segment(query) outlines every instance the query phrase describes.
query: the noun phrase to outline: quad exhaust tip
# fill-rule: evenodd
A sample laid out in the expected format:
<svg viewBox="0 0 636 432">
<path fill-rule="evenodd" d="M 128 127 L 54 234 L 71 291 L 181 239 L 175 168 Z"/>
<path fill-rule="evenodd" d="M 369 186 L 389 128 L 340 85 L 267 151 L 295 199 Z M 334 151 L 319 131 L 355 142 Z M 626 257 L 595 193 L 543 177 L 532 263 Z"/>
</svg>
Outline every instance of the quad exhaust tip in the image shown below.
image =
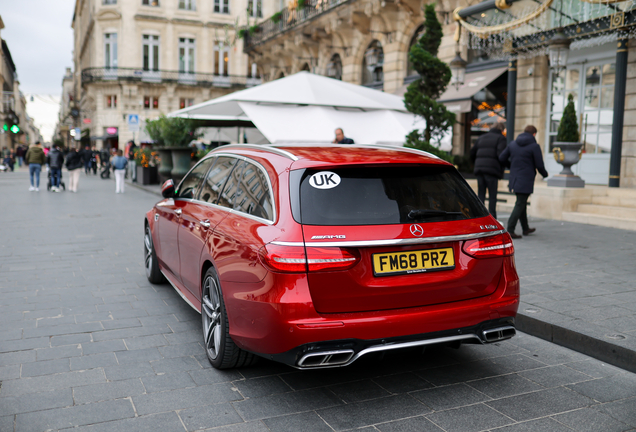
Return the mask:
<svg viewBox="0 0 636 432">
<path fill-rule="evenodd" d="M 305 368 L 309 368 L 324 367 L 344 365 L 354 356 L 354 350 L 336 350 L 334 351 L 327 351 L 312 353 L 304 355 L 298 363 L 298 367 Z"/>
<path fill-rule="evenodd" d="M 490 343 L 508 339 L 512 338 L 516 335 L 516 331 L 514 327 L 510 326 L 504 326 L 506 327 L 501 327 L 493 329 L 483 330 L 483 338 L 486 343 Z"/>
</svg>

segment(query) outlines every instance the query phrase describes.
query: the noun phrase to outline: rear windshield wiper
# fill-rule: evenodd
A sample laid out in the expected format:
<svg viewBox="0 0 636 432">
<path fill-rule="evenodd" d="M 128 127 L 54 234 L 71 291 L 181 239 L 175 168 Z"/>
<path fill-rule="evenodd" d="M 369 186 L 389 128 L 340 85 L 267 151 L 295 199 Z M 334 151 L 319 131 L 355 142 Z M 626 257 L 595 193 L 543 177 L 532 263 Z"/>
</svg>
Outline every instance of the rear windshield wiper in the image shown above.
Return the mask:
<svg viewBox="0 0 636 432">
<path fill-rule="evenodd" d="M 444 215 L 457 216 L 463 216 L 463 212 L 450 212 L 441 210 L 419 209 L 413 209 L 415 210 L 410 210 L 407 216 L 410 219 L 416 219 L 425 217 L 446 216 Z"/>
</svg>

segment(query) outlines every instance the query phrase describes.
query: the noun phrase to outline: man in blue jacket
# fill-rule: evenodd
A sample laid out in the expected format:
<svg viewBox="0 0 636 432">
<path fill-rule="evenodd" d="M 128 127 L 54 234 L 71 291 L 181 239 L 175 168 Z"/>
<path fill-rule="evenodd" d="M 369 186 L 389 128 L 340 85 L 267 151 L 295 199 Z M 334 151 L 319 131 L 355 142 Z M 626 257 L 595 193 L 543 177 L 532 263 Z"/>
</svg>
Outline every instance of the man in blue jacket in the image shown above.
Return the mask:
<svg viewBox="0 0 636 432">
<path fill-rule="evenodd" d="M 549 176 L 545 169 L 541 149 L 535 139 L 537 128 L 529 124 L 517 138 L 509 144 L 499 157 L 500 162 L 505 165 L 510 164 L 509 190 L 517 195 L 516 203 L 508 222 L 507 230 L 513 239 L 518 239 L 523 237 L 514 233 L 518 220 L 521 224 L 523 235 L 529 235 L 537 230 L 529 227 L 527 216 L 527 204 L 529 197 L 533 192 L 534 182 L 537 170 L 545 178 Z"/>
</svg>

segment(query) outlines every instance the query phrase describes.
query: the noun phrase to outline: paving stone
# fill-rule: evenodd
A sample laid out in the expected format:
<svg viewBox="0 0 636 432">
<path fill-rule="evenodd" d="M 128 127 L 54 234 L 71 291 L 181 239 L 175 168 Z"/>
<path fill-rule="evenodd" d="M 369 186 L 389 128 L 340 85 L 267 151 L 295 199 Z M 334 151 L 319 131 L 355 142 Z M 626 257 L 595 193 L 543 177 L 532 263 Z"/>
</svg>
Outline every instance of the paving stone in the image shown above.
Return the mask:
<svg viewBox="0 0 636 432">
<path fill-rule="evenodd" d="M 133 378 L 133 379 L 109 382 L 78 387 L 73 388 L 73 397 L 76 404 L 82 404 L 101 401 L 123 398 L 139 395 L 146 392 L 139 378 Z"/>
<path fill-rule="evenodd" d="M 484 404 L 477 404 L 458 409 L 442 411 L 427 415 L 426 417 L 440 427 L 445 431 L 452 432 L 456 431 L 461 432 L 469 432 L 485 430 L 507 425 L 514 422 L 512 420 Z"/>
<path fill-rule="evenodd" d="M 336 385 L 328 387 L 334 394 L 346 403 L 352 403 L 390 396 L 390 393 L 385 390 L 371 380 L 365 380 L 349 383 Z"/>
<path fill-rule="evenodd" d="M 23 338 L 22 337 L 23 330 L 21 329 L 11 329 L 9 330 L 3 331 L 0 335 L 0 340 L 3 341 L 9 341 L 19 339 Z"/>
<path fill-rule="evenodd" d="M 567 386 L 576 392 L 600 402 L 608 402 L 631 397 L 636 397 L 636 376 L 626 373 L 619 375 L 597 379 Z"/>
<path fill-rule="evenodd" d="M 15 352 L 1 353 L 0 356 L 0 366 L 4 366 L 13 364 L 17 364 L 36 361 L 36 355 L 35 351 L 19 351 Z"/>
<path fill-rule="evenodd" d="M 0 416 L 0 431 L 7 432 L 13 432 L 14 430 L 14 426 L 15 418 L 14 414 L 9 416 Z"/>
<path fill-rule="evenodd" d="M 192 379 L 186 372 L 176 372 L 172 373 L 167 373 L 156 375 L 143 376 L 141 379 L 145 388 L 148 393 L 179 389 L 191 387 L 195 387 L 196 383 Z"/>
<path fill-rule="evenodd" d="M 486 404 L 509 417 L 517 421 L 525 421 L 589 406 L 593 404 L 592 400 L 573 391 L 563 388 L 556 388 L 510 397 L 488 402 Z"/>
<path fill-rule="evenodd" d="M 115 353 L 119 364 L 134 363 L 138 363 L 142 362 L 163 359 L 157 348 L 147 348 L 149 349 L 144 349 L 125 351 L 119 351 Z"/>
<path fill-rule="evenodd" d="M 599 378 L 616 375 L 624 373 L 624 370 L 614 366 L 591 359 L 587 358 L 586 360 L 576 362 L 568 363 L 567 365 L 568 367 L 581 372 L 591 377 L 595 378 Z"/>
<path fill-rule="evenodd" d="M 198 407 L 179 411 L 179 415 L 186 427 L 187 431 L 192 431 L 210 428 L 232 424 L 243 423 L 242 419 L 234 409 L 230 403 L 223 403 L 215 405 Z"/>
<path fill-rule="evenodd" d="M 31 377 L 54 374 L 64 372 L 69 372 L 70 370 L 69 359 L 57 359 L 55 360 L 38 361 L 36 362 L 26 363 L 22 365 L 21 376 L 24 377 Z"/>
<path fill-rule="evenodd" d="M 396 394 L 405 393 L 429 388 L 433 385 L 422 379 L 413 373 L 409 372 L 400 374 L 377 377 L 373 379 L 373 381 L 389 392 Z"/>
<path fill-rule="evenodd" d="M 151 365 L 156 373 L 167 373 L 197 370 L 201 369 L 201 366 L 197 360 L 193 357 L 178 357 L 174 358 L 164 359 L 153 361 L 151 361 Z"/>
<path fill-rule="evenodd" d="M 222 427 L 211 429 L 207 429 L 203 432 L 270 432 L 271 430 L 260 421 L 253 421 L 251 422 L 241 423 Z"/>
<path fill-rule="evenodd" d="M 155 373 L 149 362 L 142 362 L 140 363 L 127 363 L 116 366 L 104 368 L 105 376 L 109 381 L 124 380 L 132 378 L 147 376 L 150 375 L 154 377 Z"/>
<path fill-rule="evenodd" d="M 61 389 L 63 390 L 50 391 L 31 394 L 14 397 L 10 396 L 0 398 L 0 416 L 11 415 L 63 407 L 72 406 L 74 403 L 71 389 Z"/>
<path fill-rule="evenodd" d="M 115 354 L 111 352 L 112 353 L 105 353 L 89 355 L 85 355 L 80 357 L 75 357 L 71 358 L 70 362 L 71 370 L 85 370 L 105 367 L 110 366 L 114 366 L 118 364 Z"/>
<path fill-rule="evenodd" d="M 20 373 L 21 367 L 18 363 L 13 365 L 5 366 L 0 367 L 0 381 L 5 380 L 15 379 L 20 377 Z"/>
<path fill-rule="evenodd" d="M 112 319 L 109 313 L 105 312 L 99 313 L 94 313 L 74 315 L 76 323 L 81 323 L 94 322 L 103 321 L 109 321 Z"/>
<path fill-rule="evenodd" d="M 331 432 L 334 430 L 326 424 L 314 411 L 277 417 L 270 418 L 262 420 L 269 429 L 273 431 L 284 432 L 311 431 L 314 432 Z"/>
<path fill-rule="evenodd" d="M 233 381 L 232 384 L 239 389 L 242 395 L 246 398 L 256 398 L 275 394 L 291 392 L 293 390 L 277 376 L 272 376 L 266 377 L 245 380 L 241 380 Z"/>
<path fill-rule="evenodd" d="M 572 432 L 572 429 L 550 418 L 543 418 L 545 419 L 533 420 L 524 422 L 496 429 L 493 431 L 500 432 Z"/>
<path fill-rule="evenodd" d="M 75 357 L 82 355 L 82 348 L 78 345 L 69 345 L 63 346 L 49 348 L 35 349 L 37 361 L 45 360 L 49 360 L 53 359 Z"/>
<path fill-rule="evenodd" d="M 32 329 L 24 329 L 24 339 L 45 336 L 56 336 L 87 333 L 90 332 L 101 331 L 103 328 L 100 323 L 83 323 L 79 324 L 71 324 L 38 328 Z"/>
<path fill-rule="evenodd" d="M 398 395 L 379 399 L 321 409 L 317 410 L 318 415 L 336 431 L 371 425 L 376 423 L 423 415 L 432 411 L 430 409 L 413 398 L 407 395 Z"/>
<path fill-rule="evenodd" d="M 108 340 L 110 341 L 94 342 L 82 343 L 81 346 L 83 354 L 86 355 L 101 353 L 106 353 L 120 351 L 124 351 L 127 349 L 123 341 L 124 340 Z"/>
<path fill-rule="evenodd" d="M 158 347 L 159 351 L 164 358 L 169 358 L 200 355 L 205 352 L 203 347 L 198 341 L 193 343 L 188 343 Z"/>
<path fill-rule="evenodd" d="M 155 431 L 168 432 L 184 432 L 185 429 L 178 415 L 174 412 L 166 413 L 137 417 L 130 419 L 116 420 L 72 429 L 72 432 L 117 432 L 121 431 L 130 432 L 151 432 Z"/>
<path fill-rule="evenodd" d="M 424 417 L 420 416 L 421 417 L 416 417 L 379 424 L 375 426 L 375 429 L 384 432 L 441 432 L 443 430 Z"/>
<path fill-rule="evenodd" d="M 188 371 L 188 372 L 197 385 L 207 385 L 238 380 L 243 378 L 242 374 L 237 370 L 220 370 L 209 368 L 208 369 Z M 206 358 L 205 362 L 209 365 Z"/>
<path fill-rule="evenodd" d="M 52 429 L 60 429 L 103 422 L 111 420 L 118 420 L 124 418 L 130 418 L 136 416 L 133 407 L 129 400 L 116 400 L 84 405 L 81 405 L 68 408 L 55 409 L 23 414 L 18 414 L 16 420 L 16 429 L 28 431 L 42 431 Z"/>
<path fill-rule="evenodd" d="M 75 344 L 87 343 L 92 341 L 92 337 L 90 333 L 79 333 L 81 334 L 64 335 L 51 337 L 50 342 L 51 346 L 62 346 L 66 345 Z"/>
<path fill-rule="evenodd" d="M 603 413 L 591 408 L 582 409 L 554 416 L 552 418 L 565 425 L 579 432 L 594 432 L 598 431 L 609 432 L 622 432 L 631 429 L 631 427 L 610 417 Z"/>
<path fill-rule="evenodd" d="M 527 371 L 522 371 L 517 374 L 539 384 L 545 388 L 561 386 L 567 384 L 571 384 L 584 381 L 589 381 L 591 377 L 564 365 L 559 365 Z"/>
<path fill-rule="evenodd" d="M 241 396 L 237 391 L 233 391 L 229 384 L 222 383 L 208 386 L 200 386 L 196 387 L 135 396 L 132 399 L 137 411 L 138 415 L 142 415 L 177 410 L 217 404 L 240 400 Z"/>
<path fill-rule="evenodd" d="M 130 327 L 113 330 L 107 330 L 96 333 L 93 336 L 93 340 L 96 342 L 107 340 L 120 339 L 130 339 L 144 336 L 159 335 L 166 333 L 171 333 L 170 328 L 165 324 L 161 326 L 145 327 Z"/>
<path fill-rule="evenodd" d="M 62 389 L 102 382 L 105 382 L 104 372 L 100 369 L 86 371 L 59 373 L 59 374 L 5 381 L 2 384 L 2 396 L 18 396 L 30 393 L 37 393 Z"/>
<path fill-rule="evenodd" d="M 458 384 L 434 388 L 410 393 L 412 397 L 416 398 L 427 406 L 434 410 L 441 410 L 459 407 L 473 404 L 485 401 L 490 400 L 488 396 L 470 387 L 466 383 Z"/>
<path fill-rule="evenodd" d="M 510 374 L 497 377 L 490 378 L 468 382 L 467 385 L 488 396 L 494 399 L 541 390 L 546 388 L 516 374 Z"/>
<path fill-rule="evenodd" d="M 48 337 L 43 337 L 41 338 L 26 339 L 14 340 L 9 340 L 0 342 L 0 353 L 7 353 L 19 351 L 23 351 L 35 349 L 40 348 L 45 348 L 50 346 L 50 342 Z M 0 354 L 0 366 L 2 361 L 2 354 Z"/>
<path fill-rule="evenodd" d="M 636 429 L 636 398 L 630 398 L 620 401 L 612 402 L 600 405 L 594 408 L 600 411 L 623 423 L 627 424 Z"/>
</svg>

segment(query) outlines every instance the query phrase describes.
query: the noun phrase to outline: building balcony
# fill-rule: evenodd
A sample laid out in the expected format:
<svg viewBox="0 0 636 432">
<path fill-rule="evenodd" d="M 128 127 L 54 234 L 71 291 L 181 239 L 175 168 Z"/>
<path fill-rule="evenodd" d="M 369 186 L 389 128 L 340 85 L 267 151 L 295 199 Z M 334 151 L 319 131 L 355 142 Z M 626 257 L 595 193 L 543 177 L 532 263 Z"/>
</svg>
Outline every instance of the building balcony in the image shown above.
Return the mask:
<svg viewBox="0 0 636 432">
<path fill-rule="evenodd" d="M 135 68 L 115 68 L 97 67 L 84 69 L 81 74 L 82 85 L 99 82 L 104 83 L 115 81 L 124 81 L 154 84 L 173 83 L 188 86 L 227 88 L 242 87 L 242 88 L 255 86 L 261 84 L 261 79 L 235 75 L 219 75 L 208 73 L 186 73 L 178 71 L 158 70 L 146 70 Z"/>
<path fill-rule="evenodd" d="M 351 2 L 353 0 L 306 0 L 301 4 L 304 6 L 293 9 L 286 8 L 279 12 L 273 16 L 257 25 L 245 30 L 244 43 L 244 52 L 249 52 L 257 46 L 277 36 L 325 14 L 337 7 L 343 4 Z M 295 4 L 302 3 L 296 0 Z"/>
</svg>

